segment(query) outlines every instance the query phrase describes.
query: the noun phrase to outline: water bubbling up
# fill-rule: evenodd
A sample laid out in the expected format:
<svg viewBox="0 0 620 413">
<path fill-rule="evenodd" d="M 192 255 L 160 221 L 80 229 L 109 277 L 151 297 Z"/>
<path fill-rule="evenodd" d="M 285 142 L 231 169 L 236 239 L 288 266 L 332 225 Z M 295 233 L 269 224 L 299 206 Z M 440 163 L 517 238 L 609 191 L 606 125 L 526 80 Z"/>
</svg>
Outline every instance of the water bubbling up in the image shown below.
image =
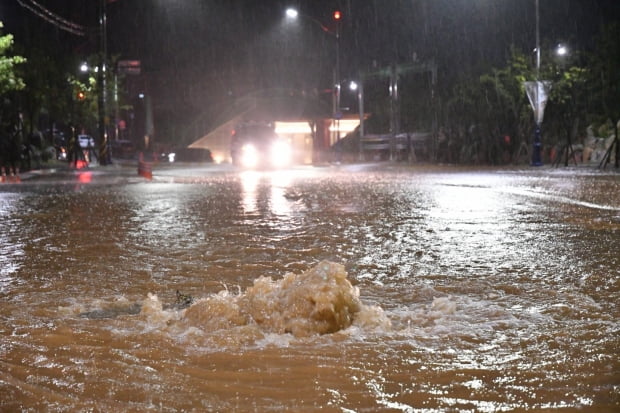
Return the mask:
<svg viewBox="0 0 620 413">
<path fill-rule="evenodd" d="M 188 308 L 177 313 L 165 310 L 156 296 L 151 294 L 142 304 L 141 316 L 146 317 L 151 325 L 160 323 L 181 332 L 196 329 L 205 333 L 251 327 L 260 331 L 255 339 L 270 334 L 291 334 L 296 338 L 333 333 L 355 326 L 368 329 L 377 328 L 390 329 L 391 323 L 381 308 L 363 304 L 359 296 L 359 289 L 350 283 L 343 265 L 327 261 L 323 261 L 314 267 L 300 274 L 288 273 L 281 279 L 275 281 L 270 277 L 260 277 L 244 292 L 234 295 L 227 290 L 199 299 Z"/>
</svg>

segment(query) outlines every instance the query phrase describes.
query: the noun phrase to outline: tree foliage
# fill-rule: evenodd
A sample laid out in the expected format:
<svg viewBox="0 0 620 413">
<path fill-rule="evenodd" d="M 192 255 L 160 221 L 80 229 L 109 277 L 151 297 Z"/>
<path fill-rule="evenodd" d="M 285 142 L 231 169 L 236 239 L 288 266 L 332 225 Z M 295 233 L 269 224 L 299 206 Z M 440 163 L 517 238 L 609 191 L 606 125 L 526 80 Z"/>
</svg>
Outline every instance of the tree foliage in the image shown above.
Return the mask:
<svg viewBox="0 0 620 413">
<path fill-rule="evenodd" d="M 513 49 L 504 66 L 490 68 L 480 75 L 462 79 L 446 95 L 446 102 L 442 107 L 442 122 L 448 141 L 457 148 L 440 147 L 439 157 L 457 162 L 479 161 L 492 163 L 501 161 L 502 151 L 509 150 L 514 158 L 523 147 L 529 147 L 534 127 L 532 109 L 527 99 L 524 87 L 525 80 L 535 80 L 537 76 L 532 63 L 525 54 Z M 603 138 L 616 133 L 620 115 L 620 72 L 617 68 L 620 60 L 620 25 L 613 24 L 605 27 L 598 39 L 597 46 L 592 54 L 586 55 L 574 54 L 569 58 L 554 57 L 551 53 L 545 57 L 539 71 L 539 80 L 549 80 L 552 85 L 543 120 L 543 145 L 548 148 L 563 145 L 568 141 L 575 145 L 579 138 L 586 136 L 585 130 L 590 124 L 597 130 L 606 125 L 608 132 L 602 133 Z M 508 147 L 501 137 L 510 136 Z"/>
<path fill-rule="evenodd" d="M 3 95 L 8 92 L 23 89 L 25 86 L 24 82 L 17 73 L 16 66 L 27 61 L 23 57 L 15 55 L 15 56 L 8 55 L 8 53 L 13 44 L 13 37 L 11 34 L 0 36 L 0 95 Z M 0 23 L 0 30 L 3 26 L 2 21 Z"/>
<path fill-rule="evenodd" d="M 506 152 L 511 153 L 524 138 L 524 130 L 531 124 L 529 108 L 523 85 L 525 80 L 532 77 L 532 72 L 524 55 L 513 48 L 507 66 L 500 68 L 493 68 L 479 76 L 460 81 L 455 85 L 444 109 L 444 120 L 449 136 L 450 142 L 459 153 L 453 153 L 454 149 L 443 148 L 444 151 L 449 151 L 449 161 L 474 161 L 496 163 L 506 157 Z"/>
</svg>

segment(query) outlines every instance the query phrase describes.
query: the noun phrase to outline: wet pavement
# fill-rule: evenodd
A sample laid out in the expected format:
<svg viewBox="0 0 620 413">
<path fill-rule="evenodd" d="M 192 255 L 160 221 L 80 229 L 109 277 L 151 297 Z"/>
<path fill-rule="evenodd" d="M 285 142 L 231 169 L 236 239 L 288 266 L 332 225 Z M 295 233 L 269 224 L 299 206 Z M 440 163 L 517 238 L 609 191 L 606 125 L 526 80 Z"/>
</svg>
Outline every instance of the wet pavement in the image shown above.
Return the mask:
<svg viewBox="0 0 620 413">
<path fill-rule="evenodd" d="M 453 411 L 617 411 L 620 406 L 620 309 L 620 176 L 616 171 L 591 168 L 475 168 L 444 166 L 385 164 L 307 166 L 278 171 L 240 171 L 224 165 L 154 165 L 152 181 L 138 176 L 136 165 L 118 164 L 75 171 L 61 167 L 22 175 L 21 184 L 0 184 L 0 372 L 0 410 L 5 411 Z M 177 307 L 178 292 L 192 301 L 188 307 Z"/>
</svg>

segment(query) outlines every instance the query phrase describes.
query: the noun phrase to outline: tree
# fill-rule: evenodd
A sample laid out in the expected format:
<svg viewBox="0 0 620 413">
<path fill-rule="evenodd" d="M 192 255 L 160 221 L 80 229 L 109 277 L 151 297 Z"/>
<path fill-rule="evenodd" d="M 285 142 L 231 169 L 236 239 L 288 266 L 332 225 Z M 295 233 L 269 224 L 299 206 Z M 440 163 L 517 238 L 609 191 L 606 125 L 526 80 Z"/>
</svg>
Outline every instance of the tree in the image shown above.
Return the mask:
<svg viewBox="0 0 620 413">
<path fill-rule="evenodd" d="M 24 82 L 18 74 L 16 66 L 26 61 L 22 56 L 11 56 L 7 54 L 13 43 L 13 36 L 9 34 L 0 37 L 0 130 L 0 166 L 14 169 L 19 168 L 21 143 L 21 119 L 15 106 L 10 99 L 11 94 L 26 87 Z M 0 30 L 3 26 L 0 21 Z"/>
<path fill-rule="evenodd" d="M 16 65 L 23 63 L 27 60 L 20 56 L 11 56 L 7 54 L 13 43 L 13 36 L 8 34 L 0 37 L 0 95 L 4 95 L 8 92 L 24 89 L 25 85 L 22 79 L 18 75 L 16 71 Z M 0 23 L 0 30 L 3 26 L 2 21 Z"/>
<path fill-rule="evenodd" d="M 525 139 L 523 131 L 531 124 L 531 116 L 523 86 L 525 80 L 533 76 L 524 55 L 513 49 L 506 66 L 502 68 L 493 68 L 478 77 L 463 80 L 455 86 L 446 106 L 447 117 L 446 124 L 450 130 L 459 132 L 451 138 L 451 143 L 456 139 L 462 147 L 455 149 L 461 152 L 461 161 L 484 161 L 494 163 L 505 161 L 510 157 L 515 145 Z M 511 139 L 504 139 L 507 135 Z"/>
<path fill-rule="evenodd" d="M 620 72 L 617 67 L 620 60 L 620 24 L 615 23 L 604 27 L 598 39 L 596 50 L 588 59 L 591 70 L 588 77 L 591 93 L 593 94 L 599 116 L 598 123 L 601 124 L 611 122 L 615 137 L 613 143 L 602 162 L 601 166 L 607 164 L 615 147 L 615 168 L 620 167 L 620 145 L 618 133 L 618 124 L 620 120 Z"/>
<path fill-rule="evenodd" d="M 572 144 L 576 139 L 579 129 L 580 123 L 585 124 L 584 120 L 588 118 L 588 91 L 586 87 L 587 69 L 577 66 L 571 66 L 568 69 L 557 71 L 559 75 L 553 82 L 552 88 L 550 92 L 549 103 L 546 111 L 547 125 L 547 129 L 551 130 L 555 129 L 558 136 L 565 135 L 566 140 L 558 139 L 564 143 L 561 145 L 562 151 L 556 155 L 558 164 L 564 151 L 565 155 L 565 166 L 568 166 L 569 158 L 572 154 L 573 149 Z"/>
</svg>

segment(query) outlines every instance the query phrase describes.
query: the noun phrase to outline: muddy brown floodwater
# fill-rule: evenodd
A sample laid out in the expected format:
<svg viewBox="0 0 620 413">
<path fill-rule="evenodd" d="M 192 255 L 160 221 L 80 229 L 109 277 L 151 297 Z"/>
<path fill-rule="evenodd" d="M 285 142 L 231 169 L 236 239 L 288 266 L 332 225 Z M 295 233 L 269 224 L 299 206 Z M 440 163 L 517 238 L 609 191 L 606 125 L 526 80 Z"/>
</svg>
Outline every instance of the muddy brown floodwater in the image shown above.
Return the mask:
<svg viewBox="0 0 620 413">
<path fill-rule="evenodd" d="M 81 172 L 58 171 L 0 187 L 0 411 L 5 412 L 212 412 L 439 412 L 556 411 L 613 412 L 620 411 L 620 176 L 615 170 L 534 168 L 477 170 L 431 167 L 400 167 L 385 164 L 245 172 L 222 166 L 155 169 L 153 181 L 146 181 L 118 165 Z"/>
</svg>

